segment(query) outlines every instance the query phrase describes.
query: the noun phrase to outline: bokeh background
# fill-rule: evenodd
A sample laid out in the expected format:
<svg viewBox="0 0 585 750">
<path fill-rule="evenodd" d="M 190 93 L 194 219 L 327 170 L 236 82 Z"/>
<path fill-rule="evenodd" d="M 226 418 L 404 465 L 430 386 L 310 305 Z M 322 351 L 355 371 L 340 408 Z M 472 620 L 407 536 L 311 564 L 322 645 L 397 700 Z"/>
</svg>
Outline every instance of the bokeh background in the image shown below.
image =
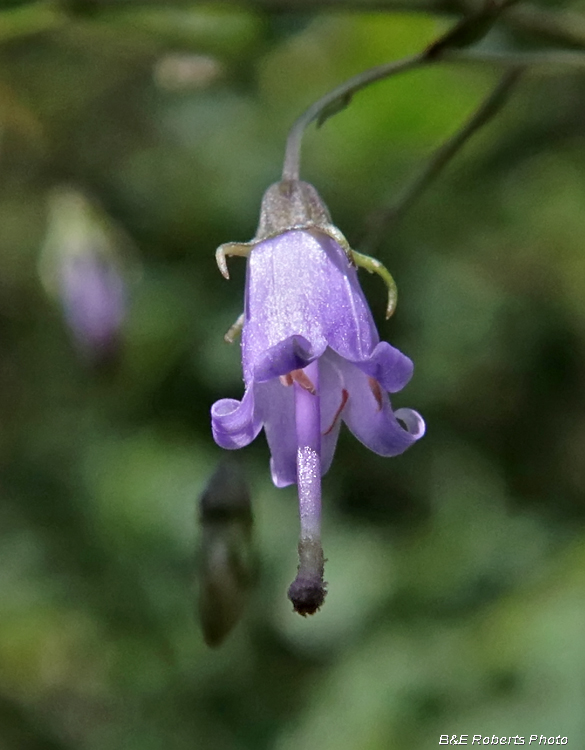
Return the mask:
<svg viewBox="0 0 585 750">
<path fill-rule="evenodd" d="M 4 3 L 0 15 L 0 742 L 1 750 L 293 750 L 422 750 L 438 746 L 440 734 L 568 735 L 570 747 L 583 747 L 585 731 L 585 78 L 571 70 L 526 75 L 502 113 L 481 131 L 376 249 L 400 285 L 395 318 L 384 322 L 385 291 L 379 279 L 364 274 L 363 284 L 383 336 L 415 360 L 415 377 L 393 403 L 418 409 L 428 421 L 428 436 L 400 458 L 384 459 L 370 453 L 345 430 L 324 488 L 324 542 L 330 591 L 322 612 L 307 620 L 293 614 L 285 592 L 296 571 L 297 515 L 295 488 L 277 490 L 271 485 L 264 437 L 238 454 L 253 496 L 259 577 L 243 619 L 220 650 L 205 647 L 196 615 L 197 500 L 222 454 L 210 437 L 208 409 L 217 398 L 242 396 L 239 350 L 221 339 L 243 306 L 244 261 L 232 259 L 230 283 L 218 273 L 212 254 L 219 243 L 253 237 L 263 190 L 279 177 L 286 133 L 294 118 L 316 97 L 366 67 L 419 51 L 454 20 L 440 14 L 302 7 L 289 8 L 162 3 Z M 440 143 L 460 126 L 496 83 L 500 72 L 487 66 L 441 65 L 372 86 L 306 140 L 302 175 L 316 185 L 348 240 L 360 250 L 371 213 L 398 194 Z M 125 277 L 128 301 L 118 356 L 91 367 L 64 322 L 60 301 L 43 285 L 38 268 L 57 219 L 49 197 L 64 186 L 84 196 Z M 544 49 L 548 42 L 501 23 L 482 44 L 493 49 Z M 68 247 L 67 215 L 58 225 Z M 555 3 L 554 14 L 581 10 Z"/>
</svg>

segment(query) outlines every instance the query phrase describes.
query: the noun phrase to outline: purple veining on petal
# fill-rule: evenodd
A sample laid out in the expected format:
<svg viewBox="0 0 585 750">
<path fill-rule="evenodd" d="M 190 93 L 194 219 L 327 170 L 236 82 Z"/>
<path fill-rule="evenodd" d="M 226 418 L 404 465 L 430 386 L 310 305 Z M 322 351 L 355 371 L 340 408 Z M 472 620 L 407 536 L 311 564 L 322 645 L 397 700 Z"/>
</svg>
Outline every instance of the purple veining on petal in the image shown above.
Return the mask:
<svg viewBox="0 0 585 750">
<path fill-rule="evenodd" d="M 392 393 L 402 390 L 412 377 L 413 371 L 413 364 L 411 360 L 397 349 L 386 342 L 380 342 L 375 348 L 370 356 L 355 363 L 362 372 L 378 381 L 383 389 Z"/>
</svg>

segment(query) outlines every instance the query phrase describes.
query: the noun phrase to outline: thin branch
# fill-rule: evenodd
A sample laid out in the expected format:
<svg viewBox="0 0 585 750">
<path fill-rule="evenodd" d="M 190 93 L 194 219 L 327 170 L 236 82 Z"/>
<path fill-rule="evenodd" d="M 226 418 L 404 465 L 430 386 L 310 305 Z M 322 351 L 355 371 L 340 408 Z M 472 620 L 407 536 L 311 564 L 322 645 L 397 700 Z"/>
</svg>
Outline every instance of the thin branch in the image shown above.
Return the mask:
<svg viewBox="0 0 585 750">
<path fill-rule="evenodd" d="M 529 53 L 472 51 L 458 50 L 446 50 L 441 53 L 440 59 L 445 62 L 462 62 L 470 64 L 500 66 L 506 68 L 524 68 L 537 69 L 540 76 L 548 74 L 557 75 L 560 69 L 565 72 L 572 69 L 576 71 L 585 69 L 585 53 L 578 51 L 571 51 L 559 50 Z"/>
<path fill-rule="evenodd" d="M 228 6 L 255 9 L 273 13 L 319 12 L 320 10 L 367 11 L 420 13 L 432 15 L 466 15 L 481 7 L 482 0 L 204 0 L 207 6 Z M 585 20 L 582 15 L 571 11 L 561 11 L 551 10 L 528 3 L 521 2 L 518 6 L 506 14 L 503 23 L 523 31 L 533 33 L 544 38 L 554 40 L 561 44 L 585 46 Z M 83 5 L 94 12 L 103 9 L 123 9 L 147 7 L 158 9 L 188 7 L 193 7 L 193 0 L 83 0 Z"/>
<path fill-rule="evenodd" d="M 347 106 L 355 93 L 374 82 L 385 79 L 394 75 L 438 62 L 461 62 L 469 64 L 500 66 L 508 69 L 537 68 L 540 75 L 546 74 L 557 75 L 559 67 L 562 70 L 568 69 L 581 70 L 585 69 L 585 53 L 560 50 L 541 53 L 498 53 L 444 49 L 439 49 L 433 44 L 425 51 L 413 56 L 379 66 L 363 72 L 346 81 L 315 102 L 296 120 L 291 129 L 287 141 L 283 173 L 283 180 L 294 180 L 299 178 L 301 141 L 306 127 L 316 120 L 323 121 Z"/>
<path fill-rule="evenodd" d="M 504 74 L 497 85 L 470 118 L 456 133 L 436 150 L 422 170 L 403 191 L 393 203 L 372 215 L 368 221 L 369 229 L 362 245 L 366 252 L 373 252 L 389 228 L 395 226 L 422 194 L 432 184 L 447 165 L 459 152 L 472 136 L 496 116 L 507 102 L 523 71 L 519 69 L 514 69 Z"/>
<path fill-rule="evenodd" d="M 206 5 L 233 6 L 260 10 L 273 13 L 317 12 L 321 10 L 400 12 L 458 16 L 466 15 L 481 7 L 481 0 L 206 0 Z M 521 2 L 515 7 L 511 8 L 503 15 L 501 23 L 511 29 L 536 36 L 546 41 L 568 47 L 585 48 L 585 17 L 577 12 L 552 10 L 528 3 Z M 101 0 L 84 0 L 86 6 L 96 11 L 103 9 L 122 9 L 146 7 L 156 8 L 171 7 L 192 7 L 193 0 Z"/>
<path fill-rule="evenodd" d="M 429 58 L 437 57 L 447 50 L 469 47 L 484 37 L 504 12 L 517 4 L 519 0 L 484 0 L 477 10 L 467 14 L 457 23 L 428 47 L 426 53 Z"/>
<path fill-rule="evenodd" d="M 585 48 L 585 17 L 582 13 L 566 10 L 561 12 L 535 6 L 529 3 L 523 3 L 506 14 L 504 21 L 510 28 L 525 33 L 527 32 L 545 41 L 566 47 Z"/>
<path fill-rule="evenodd" d="M 207 6 L 229 4 L 240 7 L 247 7 L 265 10 L 271 12 L 284 12 L 288 13 L 314 11 L 322 9 L 340 8 L 344 10 L 370 11 L 372 10 L 438 14 L 459 14 L 468 11 L 468 3 L 464 0 L 226 0 L 206 0 Z M 166 2 L 162 0 L 85 0 L 85 4 L 95 10 L 102 8 L 124 8 L 146 6 L 154 7 L 161 6 L 193 6 L 193 0 L 170 0 Z"/>
<path fill-rule="evenodd" d="M 435 15 L 465 15 L 480 6 L 479 0 L 419 0 L 206 0 L 206 5 L 245 7 L 278 13 L 291 13 L 338 9 L 345 11 L 373 11 L 421 13 Z M 505 24 L 523 31 L 530 32 L 547 39 L 554 40 L 561 44 L 585 46 L 585 20 L 582 15 L 571 11 L 557 11 L 522 2 L 519 6 L 507 13 L 504 20 Z M 85 5 L 93 10 L 141 7 L 188 7 L 193 5 L 193 0 L 108 0 L 85 0 Z"/>
</svg>

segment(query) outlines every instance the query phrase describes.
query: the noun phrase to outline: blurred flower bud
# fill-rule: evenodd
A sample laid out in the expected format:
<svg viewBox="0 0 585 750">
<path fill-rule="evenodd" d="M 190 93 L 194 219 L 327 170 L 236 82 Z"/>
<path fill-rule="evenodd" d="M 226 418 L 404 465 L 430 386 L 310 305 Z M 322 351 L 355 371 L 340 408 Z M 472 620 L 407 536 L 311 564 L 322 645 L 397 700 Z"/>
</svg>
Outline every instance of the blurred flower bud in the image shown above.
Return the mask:
<svg viewBox="0 0 585 750">
<path fill-rule="evenodd" d="M 66 321 L 80 353 L 93 364 L 104 364 L 117 356 L 120 344 L 121 328 L 125 316 L 126 300 L 124 279 L 119 253 L 121 238 L 110 222 L 81 192 L 69 187 L 60 187 L 50 194 L 48 200 L 48 225 L 39 266 L 42 281 L 49 294 L 60 301 Z"/>
<path fill-rule="evenodd" d="M 246 483 L 239 468 L 233 462 L 221 462 L 217 468 L 199 500 L 199 521 L 201 529 L 201 539 L 199 553 L 199 615 L 205 642 L 213 648 L 220 645 L 240 619 L 248 599 L 255 577 L 255 558 L 252 539 L 253 521 L 250 496 Z"/>
<path fill-rule="evenodd" d="M 215 58 L 209 55 L 197 54 L 173 53 L 162 56 L 155 64 L 153 73 L 156 84 L 162 89 L 170 91 L 185 91 L 206 88 L 216 81 L 222 74 L 222 67 L 220 62 Z"/>
</svg>

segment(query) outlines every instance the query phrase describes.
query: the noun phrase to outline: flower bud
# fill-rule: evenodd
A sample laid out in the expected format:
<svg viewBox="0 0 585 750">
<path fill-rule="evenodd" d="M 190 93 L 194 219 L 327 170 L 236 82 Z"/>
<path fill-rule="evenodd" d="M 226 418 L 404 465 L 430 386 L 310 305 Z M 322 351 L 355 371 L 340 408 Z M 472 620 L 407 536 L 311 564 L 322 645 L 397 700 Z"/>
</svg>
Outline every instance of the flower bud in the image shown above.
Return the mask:
<svg viewBox="0 0 585 750">
<path fill-rule="evenodd" d="M 126 302 L 125 287 L 118 250 L 120 239 L 106 217 L 102 215 L 80 191 L 69 187 L 61 187 L 51 193 L 48 200 L 48 226 L 40 261 L 41 278 L 46 289 L 59 302 L 76 347 L 84 358 L 92 364 L 102 364 L 117 356 L 121 340 L 121 327 L 125 316 Z"/>
<path fill-rule="evenodd" d="M 199 520 L 201 531 L 201 539 L 199 553 L 199 615 L 205 642 L 212 647 L 219 646 L 238 622 L 245 608 L 255 577 L 255 558 L 252 539 L 253 521 L 250 495 L 245 481 L 238 467 L 233 462 L 221 462 L 212 476 L 199 501 Z"/>
</svg>

